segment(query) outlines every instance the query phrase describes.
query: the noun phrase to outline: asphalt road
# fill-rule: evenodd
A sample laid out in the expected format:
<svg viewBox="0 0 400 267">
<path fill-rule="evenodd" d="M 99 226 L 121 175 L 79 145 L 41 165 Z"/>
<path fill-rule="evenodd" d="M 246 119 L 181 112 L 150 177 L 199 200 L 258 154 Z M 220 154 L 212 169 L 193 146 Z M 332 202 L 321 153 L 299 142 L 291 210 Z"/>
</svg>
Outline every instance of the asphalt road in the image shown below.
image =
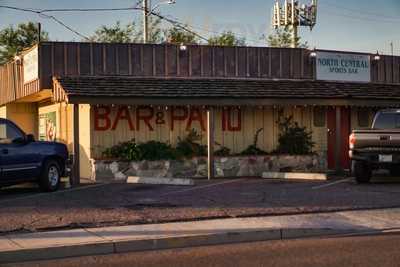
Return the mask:
<svg viewBox="0 0 400 267">
<path fill-rule="evenodd" d="M 217 266 L 286 266 L 290 267 L 331 266 L 355 266 L 372 267 L 399 266 L 400 258 L 399 248 L 400 242 L 400 235 L 383 235 L 379 236 L 349 237 L 334 238 L 260 242 L 178 249 L 146 252 L 72 258 L 60 260 L 17 264 L 11 266 L 39 266 L 43 267 L 50 266 L 64 267 L 87 266 L 145 266 L 149 267 L 156 266 L 192 267 Z"/>
<path fill-rule="evenodd" d="M 211 181 L 199 180 L 195 186 L 184 187 L 180 186 L 144 185 L 134 184 L 100 184 L 88 185 L 72 189 L 62 190 L 52 193 L 42 193 L 35 187 L 23 186 L 4 188 L 0 190 L 0 236 L 4 234 L 77 228 L 84 227 L 95 227 L 197 220 L 205 219 L 292 214 L 297 214 L 307 212 L 325 212 L 343 210 L 377 208 L 400 207 L 400 178 L 392 178 L 388 177 L 383 179 L 375 179 L 371 184 L 361 185 L 355 183 L 353 179 L 341 179 L 333 181 L 296 181 L 261 179 L 216 179 Z"/>
</svg>

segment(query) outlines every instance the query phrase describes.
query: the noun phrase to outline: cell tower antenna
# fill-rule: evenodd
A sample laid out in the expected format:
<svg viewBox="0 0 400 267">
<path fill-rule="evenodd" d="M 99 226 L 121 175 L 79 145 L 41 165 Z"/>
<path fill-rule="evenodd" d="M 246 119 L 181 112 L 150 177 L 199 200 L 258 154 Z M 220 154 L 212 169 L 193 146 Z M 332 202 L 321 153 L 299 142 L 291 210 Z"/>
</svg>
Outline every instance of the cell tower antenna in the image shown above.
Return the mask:
<svg viewBox="0 0 400 267">
<path fill-rule="evenodd" d="M 303 26 L 310 27 L 311 32 L 316 24 L 317 18 L 317 0 L 311 0 L 311 5 L 300 5 L 299 0 L 291 0 L 288 3 L 288 0 L 285 0 L 282 7 L 280 3 L 280 0 L 276 0 L 274 5 L 273 12 L 272 24 L 274 28 L 283 27 L 289 27 L 292 31 L 292 42 L 291 47 L 297 47 L 298 39 L 298 28 Z"/>
</svg>

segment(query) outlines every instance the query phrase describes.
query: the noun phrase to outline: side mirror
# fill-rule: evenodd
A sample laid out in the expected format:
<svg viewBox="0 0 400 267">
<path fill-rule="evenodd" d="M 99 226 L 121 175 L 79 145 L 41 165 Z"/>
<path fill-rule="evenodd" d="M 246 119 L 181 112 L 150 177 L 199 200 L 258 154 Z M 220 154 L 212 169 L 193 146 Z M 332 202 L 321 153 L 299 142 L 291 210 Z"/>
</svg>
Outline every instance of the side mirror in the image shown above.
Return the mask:
<svg viewBox="0 0 400 267">
<path fill-rule="evenodd" d="M 35 142 L 35 139 L 33 134 L 30 134 L 26 135 L 26 142 L 30 143 L 31 142 Z"/>
</svg>

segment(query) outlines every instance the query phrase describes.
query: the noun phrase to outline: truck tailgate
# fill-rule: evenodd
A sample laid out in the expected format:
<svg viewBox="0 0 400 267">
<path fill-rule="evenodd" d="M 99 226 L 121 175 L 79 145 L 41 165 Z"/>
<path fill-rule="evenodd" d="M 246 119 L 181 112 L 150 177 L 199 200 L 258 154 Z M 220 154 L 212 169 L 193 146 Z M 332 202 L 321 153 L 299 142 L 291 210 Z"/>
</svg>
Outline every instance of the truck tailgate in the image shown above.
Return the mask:
<svg viewBox="0 0 400 267">
<path fill-rule="evenodd" d="M 375 148 L 379 150 L 385 150 L 385 148 L 392 150 L 398 148 L 400 151 L 400 129 L 388 130 L 376 130 L 372 129 L 370 130 L 354 130 L 352 133 L 351 139 L 354 139 L 349 143 L 352 143 L 353 149 L 363 149 L 368 148 L 373 149 Z"/>
</svg>

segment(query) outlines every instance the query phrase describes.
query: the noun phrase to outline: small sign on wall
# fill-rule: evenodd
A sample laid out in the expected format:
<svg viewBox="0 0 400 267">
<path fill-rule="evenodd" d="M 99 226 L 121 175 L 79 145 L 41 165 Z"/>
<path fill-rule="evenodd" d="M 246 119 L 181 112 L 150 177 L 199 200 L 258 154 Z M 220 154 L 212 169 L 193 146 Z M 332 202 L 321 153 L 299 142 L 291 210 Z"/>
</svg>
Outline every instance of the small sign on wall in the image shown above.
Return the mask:
<svg viewBox="0 0 400 267">
<path fill-rule="evenodd" d="M 317 52 L 316 63 L 316 72 L 317 80 L 343 81 L 364 82 L 371 82 L 370 60 L 370 55 L 351 54 L 345 53 L 323 52 Z"/>
<path fill-rule="evenodd" d="M 23 67 L 24 79 L 24 83 L 27 83 L 32 81 L 38 79 L 39 73 L 39 65 L 38 61 L 39 61 L 38 53 L 38 49 L 37 47 L 23 56 Z"/>
<path fill-rule="evenodd" d="M 56 112 L 51 112 L 47 113 L 41 114 L 39 116 L 39 140 L 42 141 L 55 141 L 56 139 L 57 123 L 56 116 Z"/>
</svg>

